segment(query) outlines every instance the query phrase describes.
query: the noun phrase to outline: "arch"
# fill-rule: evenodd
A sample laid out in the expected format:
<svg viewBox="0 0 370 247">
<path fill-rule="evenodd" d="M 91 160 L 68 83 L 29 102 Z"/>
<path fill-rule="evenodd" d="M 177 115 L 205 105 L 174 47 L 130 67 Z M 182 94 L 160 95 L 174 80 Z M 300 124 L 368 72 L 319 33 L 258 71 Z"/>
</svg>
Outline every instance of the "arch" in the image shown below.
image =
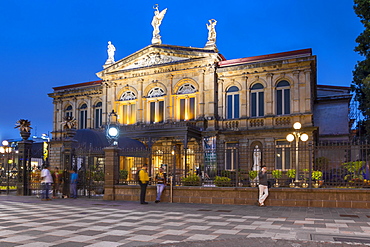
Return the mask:
<svg viewBox="0 0 370 247">
<path fill-rule="evenodd" d="M 286 80 L 283 80 L 279 81 L 276 85 L 276 87 L 289 87 L 290 85 L 290 83 Z"/>
<path fill-rule="evenodd" d="M 82 104 L 81 102 L 79 109 L 78 107 L 79 110 L 83 109 L 87 109 L 88 108 L 86 103 L 84 101 Z"/>
<path fill-rule="evenodd" d="M 240 89 L 236 86 L 233 86 L 229 87 L 226 91 L 227 93 L 236 92 L 240 91 Z"/>
<path fill-rule="evenodd" d="M 278 77 L 274 80 L 274 86 L 277 87 L 277 86 L 279 83 L 279 82 L 283 81 L 287 81 L 290 85 L 291 87 L 294 83 L 294 79 L 291 77 L 287 75 L 282 75 Z"/>
<path fill-rule="evenodd" d="M 235 81 L 225 84 L 224 89 L 223 87 L 224 92 L 227 92 L 229 89 L 230 88 L 234 86 L 238 88 L 240 92 L 243 88 L 243 86 L 238 82 Z"/>
<path fill-rule="evenodd" d="M 145 87 L 145 89 L 143 91 L 143 95 L 146 96 L 147 96 L 152 89 L 157 87 L 162 89 L 163 90 L 165 95 L 169 94 L 168 93 L 167 87 L 162 83 L 157 81 L 152 83 L 151 83 Z"/>
<path fill-rule="evenodd" d="M 260 83 L 256 83 L 254 84 L 249 88 L 252 90 L 256 90 L 263 89 L 266 87 L 262 86 L 264 85 Z"/>
<path fill-rule="evenodd" d="M 128 101 L 137 99 L 137 94 L 134 92 L 130 90 L 126 90 L 128 91 L 123 92 L 119 99 L 119 101 Z"/>
<path fill-rule="evenodd" d="M 193 89 L 188 91 L 191 93 L 195 93 L 199 91 L 199 84 L 194 80 L 190 78 L 184 78 L 177 82 L 173 90 L 173 94 L 180 94 L 178 93 L 182 88 L 180 87 L 183 87 L 184 92 L 186 92 L 186 89 L 190 89 L 185 87 L 189 85 L 189 84 L 193 86 L 189 88 L 192 88 Z M 179 93 L 181 94 L 186 94 L 188 93 Z"/>
<path fill-rule="evenodd" d="M 128 85 L 128 83 L 126 86 L 121 89 L 117 95 L 118 95 L 118 99 L 115 101 L 123 101 L 122 98 L 122 97 L 125 93 L 129 91 L 135 93 L 133 94 L 137 97 L 135 98 L 136 100 L 138 95 L 139 95 L 138 91 L 133 87 Z"/>
<path fill-rule="evenodd" d="M 160 87 L 154 87 L 148 92 L 147 97 L 150 98 L 161 97 L 165 95 L 165 91 Z"/>
</svg>

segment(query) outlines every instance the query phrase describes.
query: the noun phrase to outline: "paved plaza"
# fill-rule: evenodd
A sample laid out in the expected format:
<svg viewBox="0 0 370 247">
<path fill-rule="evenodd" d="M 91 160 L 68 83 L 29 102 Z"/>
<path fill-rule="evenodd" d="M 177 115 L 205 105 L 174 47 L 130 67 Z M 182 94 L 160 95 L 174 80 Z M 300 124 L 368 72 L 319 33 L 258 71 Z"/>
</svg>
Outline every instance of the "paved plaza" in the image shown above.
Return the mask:
<svg viewBox="0 0 370 247">
<path fill-rule="evenodd" d="M 152 203 L 143 206 L 137 202 L 117 201 L 105 201 L 101 199 L 89 199 L 85 198 L 71 199 L 57 199 L 50 201 L 42 201 L 35 197 L 23 197 L 1 194 L 0 199 L 0 246 L 33 246 L 37 247 L 48 246 L 87 246 L 91 247 L 138 246 L 254 246 L 262 247 L 267 246 L 370 246 L 370 210 L 364 209 L 329 208 L 265 207 L 234 205 L 227 205 Z"/>
</svg>

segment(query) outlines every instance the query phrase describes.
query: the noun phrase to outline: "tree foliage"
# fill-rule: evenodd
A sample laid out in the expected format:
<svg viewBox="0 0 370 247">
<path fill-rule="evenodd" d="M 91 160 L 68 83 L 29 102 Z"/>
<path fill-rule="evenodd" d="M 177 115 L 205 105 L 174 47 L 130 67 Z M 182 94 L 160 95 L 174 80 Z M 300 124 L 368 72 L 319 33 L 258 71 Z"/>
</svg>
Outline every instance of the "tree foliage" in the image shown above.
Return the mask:
<svg viewBox="0 0 370 247">
<path fill-rule="evenodd" d="M 364 121 L 361 121 L 364 125 L 367 135 L 370 135 L 370 0 L 354 0 L 354 10 L 357 15 L 364 26 L 364 30 L 356 39 L 357 45 L 354 50 L 364 57 L 364 60 L 358 61 L 353 72 L 353 81 L 351 85 L 352 90 L 355 94 L 355 98 L 359 103 L 359 109 L 362 113 L 364 117 Z"/>
</svg>

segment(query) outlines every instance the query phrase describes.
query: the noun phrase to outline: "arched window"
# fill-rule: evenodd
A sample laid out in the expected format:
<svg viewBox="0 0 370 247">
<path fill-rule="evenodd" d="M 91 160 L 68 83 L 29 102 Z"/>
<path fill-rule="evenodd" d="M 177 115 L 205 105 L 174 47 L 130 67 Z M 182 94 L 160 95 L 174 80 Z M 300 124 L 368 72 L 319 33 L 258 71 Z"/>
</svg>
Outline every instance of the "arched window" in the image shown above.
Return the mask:
<svg viewBox="0 0 370 247">
<path fill-rule="evenodd" d="M 134 124 L 136 121 L 136 98 L 137 98 L 135 93 L 131 91 L 127 91 L 123 93 L 120 99 L 121 101 L 125 101 L 122 107 L 122 123 L 125 124 Z"/>
<path fill-rule="evenodd" d="M 94 107 L 95 107 L 94 125 L 94 128 L 101 128 L 102 126 L 102 102 L 98 102 Z"/>
<path fill-rule="evenodd" d="M 179 120 L 182 121 L 194 120 L 195 118 L 195 97 L 194 93 L 196 92 L 196 88 L 191 84 L 190 83 L 186 83 L 179 87 L 179 88 L 177 92 L 177 95 L 183 95 L 186 97 L 180 97 L 178 102 L 179 106 L 179 113 L 178 111 Z"/>
<path fill-rule="evenodd" d="M 136 94 L 134 92 L 130 91 L 127 91 L 123 93 L 120 99 L 121 101 L 125 101 L 132 100 L 136 99 Z"/>
<path fill-rule="evenodd" d="M 264 88 L 262 84 L 258 83 L 256 84 L 254 84 L 251 88 L 251 98 L 250 96 L 251 104 L 251 117 L 259 117 L 264 116 Z"/>
<path fill-rule="evenodd" d="M 65 108 L 65 117 L 72 117 L 73 115 L 72 109 L 73 111 L 73 109 L 71 105 L 69 105 L 69 106 Z"/>
<path fill-rule="evenodd" d="M 87 106 L 88 105 L 84 104 L 79 108 L 79 129 L 86 129 L 87 127 Z"/>
<path fill-rule="evenodd" d="M 240 114 L 240 107 L 239 92 L 239 88 L 235 86 L 231 86 L 226 92 L 226 110 L 227 108 L 226 117 L 228 119 L 232 119 L 239 118 Z"/>
<path fill-rule="evenodd" d="M 181 86 L 180 87 L 178 90 L 177 94 L 189 94 L 194 93 L 196 92 L 196 88 L 191 84 L 190 83 L 186 83 Z"/>
<path fill-rule="evenodd" d="M 277 115 L 281 115 L 290 114 L 290 85 L 288 81 L 284 80 L 278 83 L 276 87 L 276 113 Z"/>
<path fill-rule="evenodd" d="M 164 101 L 163 97 L 165 94 L 163 89 L 158 87 L 155 87 L 149 91 L 148 95 L 149 101 L 148 99 L 149 109 L 149 122 L 152 123 L 160 123 L 164 121 Z"/>
</svg>

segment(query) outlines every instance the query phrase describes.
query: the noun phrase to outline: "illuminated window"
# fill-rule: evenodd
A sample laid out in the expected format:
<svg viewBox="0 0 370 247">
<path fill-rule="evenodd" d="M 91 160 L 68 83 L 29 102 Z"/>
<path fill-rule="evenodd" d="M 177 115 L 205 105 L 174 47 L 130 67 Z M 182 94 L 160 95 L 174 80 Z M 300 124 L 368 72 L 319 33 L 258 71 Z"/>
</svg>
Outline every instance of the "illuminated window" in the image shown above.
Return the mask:
<svg viewBox="0 0 370 247">
<path fill-rule="evenodd" d="M 195 118 L 195 97 L 194 93 L 196 92 L 196 88 L 191 84 L 190 83 L 186 83 L 181 86 L 180 87 L 177 93 L 179 95 L 186 95 L 186 97 L 183 97 L 179 99 L 179 120 L 181 121 L 194 120 Z"/>
<path fill-rule="evenodd" d="M 148 101 L 149 107 L 149 115 L 150 113 L 149 119 L 150 123 L 160 123 L 164 121 L 164 101 L 162 97 L 165 95 L 164 90 L 158 87 L 154 87 L 156 88 L 151 89 L 148 94 L 148 98 L 151 99 Z M 155 98 L 154 100 L 152 99 Z"/>
<path fill-rule="evenodd" d="M 264 88 L 262 84 L 258 83 L 254 85 L 253 85 L 251 89 L 251 117 L 257 117 L 264 116 Z"/>
<path fill-rule="evenodd" d="M 226 105 L 227 109 L 226 116 L 227 119 L 232 119 L 239 118 L 240 109 L 239 94 L 239 88 L 235 86 L 231 86 L 226 92 Z"/>
<path fill-rule="evenodd" d="M 184 98 L 180 99 L 180 121 L 194 120 L 195 118 L 195 99 L 194 97 L 190 97 L 188 98 Z"/>
<path fill-rule="evenodd" d="M 79 112 L 79 129 L 86 129 L 87 127 L 87 106 L 88 105 L 84 104 L 80 107 Z"/>
<path fill-rule="evenodd" d="M 98 102 L 95 106 L 95 110 L 94 123 L 94 128 L 101 128 L 102 126 L 102 102 Z"/>
<path fill-rule="evenodd" d="M 136 121 L 136 104 L 126 104 L 122 106 L 123 108 L 123 112 L 122 110 L 123 115 L 123 119 L 122 123 L 125 124 L 134 124 Z"/>
<path fill-rule="evenodd" d="M 276 89 L 276 114 L 279 115 L 290 114 L 290 83 L 284 80 L 278 83 Z"/>
<path fill-rule="evenodd" d="M 123 105 L 122 106 L 122 123 L 125 124 L 134 124 L 136 121 L 136 95 L 134 92 L 130 91 L 127 91 L 123 93 L 120 99 L 121 101 L 125 101 Z"/>
<path fill-rule="evenodd" d="M 73 115 L 72 111 L 72 107 L 70 104 L 65 110 L 65 117 L 72 117 Z"/>
</svg>

